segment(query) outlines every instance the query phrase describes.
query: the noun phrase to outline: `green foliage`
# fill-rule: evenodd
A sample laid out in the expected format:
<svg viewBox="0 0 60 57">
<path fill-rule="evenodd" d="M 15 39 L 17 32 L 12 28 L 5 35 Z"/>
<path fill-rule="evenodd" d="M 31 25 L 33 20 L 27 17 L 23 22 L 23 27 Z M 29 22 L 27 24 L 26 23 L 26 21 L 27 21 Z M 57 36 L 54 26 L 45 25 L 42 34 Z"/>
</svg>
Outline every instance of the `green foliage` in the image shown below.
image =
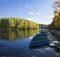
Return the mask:
<svg viewBox="0 0 60 57">
<path fill-rule="evenodd" d="M 26 20 L 19 18 L 15 18 L 11 17 L 13 18 L 0 18 L 0 29 L 9 29 L 13 30 L 13 29 L 17 30 L 18 29 L 35 29 L 39 28 L 39 25 L 34 22 Z"/>
<path fill-rule="evenodd" d="M 54 12 L 54 25 L 55 29 L 60 29 L 60 0 L 56 0 L 55 4 L 56 6 L 56 8 Z"/>
</svg>

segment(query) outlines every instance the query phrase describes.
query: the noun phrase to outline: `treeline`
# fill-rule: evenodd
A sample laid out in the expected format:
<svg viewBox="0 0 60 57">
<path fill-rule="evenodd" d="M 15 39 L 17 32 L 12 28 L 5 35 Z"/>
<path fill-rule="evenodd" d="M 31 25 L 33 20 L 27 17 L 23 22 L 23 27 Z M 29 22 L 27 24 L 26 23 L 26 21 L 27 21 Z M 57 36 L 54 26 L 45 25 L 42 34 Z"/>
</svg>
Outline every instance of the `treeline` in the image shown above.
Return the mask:
<svg viewBox="0 0 60 57">
<path fill-rule="evenodd" d="M 39 25 L 34 22 L 22 19 L 23 18 L 0 18 L 0 29 L 3 30 L 3 29 L 12 30 L 23 29 L 23 30 L 28 29 L 35 29 L 39 28 Z"/>
<path fill-rule="evenodd" d="M 39 28 L 44 29 L 48 29 L 48 25 L 46 24 L 39 24 Z"/>
</svg>

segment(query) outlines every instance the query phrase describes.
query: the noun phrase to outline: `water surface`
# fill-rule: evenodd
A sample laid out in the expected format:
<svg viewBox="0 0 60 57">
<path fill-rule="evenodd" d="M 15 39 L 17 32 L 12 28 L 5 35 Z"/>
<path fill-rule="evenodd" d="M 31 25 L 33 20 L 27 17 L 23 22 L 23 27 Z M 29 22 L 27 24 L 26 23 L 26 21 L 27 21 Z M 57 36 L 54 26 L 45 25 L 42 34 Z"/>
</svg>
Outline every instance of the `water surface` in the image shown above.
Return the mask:
<svg viewBox="0 0 60 57">
<path fill-rule="evenodd" d="M 45 47 L 41 47 L 33 49 L 32 50 L 29 46 L 29 44 L 34 36 L 35 35 L 41 31 L 39 30 L 22 30 L 18 31 L 0 31 L 0 56 L 14 56 L 19 57 L 17 56 L 22 57 L 41 57 L 39 56 L 44 57 L 53 57 L 54 49 L 49 47 L 50 46 Z"/>
</svg>

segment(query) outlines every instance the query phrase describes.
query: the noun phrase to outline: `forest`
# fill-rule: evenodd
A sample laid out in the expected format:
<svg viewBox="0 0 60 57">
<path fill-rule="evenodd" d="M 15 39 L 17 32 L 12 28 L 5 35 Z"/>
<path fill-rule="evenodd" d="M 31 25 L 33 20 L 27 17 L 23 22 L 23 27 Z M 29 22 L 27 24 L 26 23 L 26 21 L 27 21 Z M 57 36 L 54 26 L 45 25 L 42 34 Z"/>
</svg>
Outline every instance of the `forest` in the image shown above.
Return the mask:
<svg viewBox="0 0 60 57">
<path fill-rule="evenodd" d="M 0 30 L 6 29 L 7 30 L 13 30 L 24 29 L 22 30 L 29 29 L 35 29 L 39 28 L 39 25 L 37 23 L 27 20 L 20 18 L 15 18 L 11 17 L 13 18 L 0 18 Z"/>
</svg>

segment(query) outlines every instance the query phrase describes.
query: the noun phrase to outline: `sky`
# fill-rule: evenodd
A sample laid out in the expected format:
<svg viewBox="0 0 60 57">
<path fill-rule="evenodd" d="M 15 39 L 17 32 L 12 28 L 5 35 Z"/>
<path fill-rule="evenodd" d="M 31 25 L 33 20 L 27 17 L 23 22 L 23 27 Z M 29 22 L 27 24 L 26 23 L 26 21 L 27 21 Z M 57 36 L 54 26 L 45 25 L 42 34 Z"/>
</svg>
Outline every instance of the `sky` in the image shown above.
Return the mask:
<svg viewBox="0 0 60 57">
<path fill-rule="evenodd" d="M 37 23 L 44 24 L 50 24 L 52 22 L 52 18 L 54 14 L 53 12 L 54 12 L 53 6 L 54 2 L 54 0 L 0 0 L 0 18 L 7 17 L 7 18 L 10 17 L 23 18 Z"/>
</svg>

